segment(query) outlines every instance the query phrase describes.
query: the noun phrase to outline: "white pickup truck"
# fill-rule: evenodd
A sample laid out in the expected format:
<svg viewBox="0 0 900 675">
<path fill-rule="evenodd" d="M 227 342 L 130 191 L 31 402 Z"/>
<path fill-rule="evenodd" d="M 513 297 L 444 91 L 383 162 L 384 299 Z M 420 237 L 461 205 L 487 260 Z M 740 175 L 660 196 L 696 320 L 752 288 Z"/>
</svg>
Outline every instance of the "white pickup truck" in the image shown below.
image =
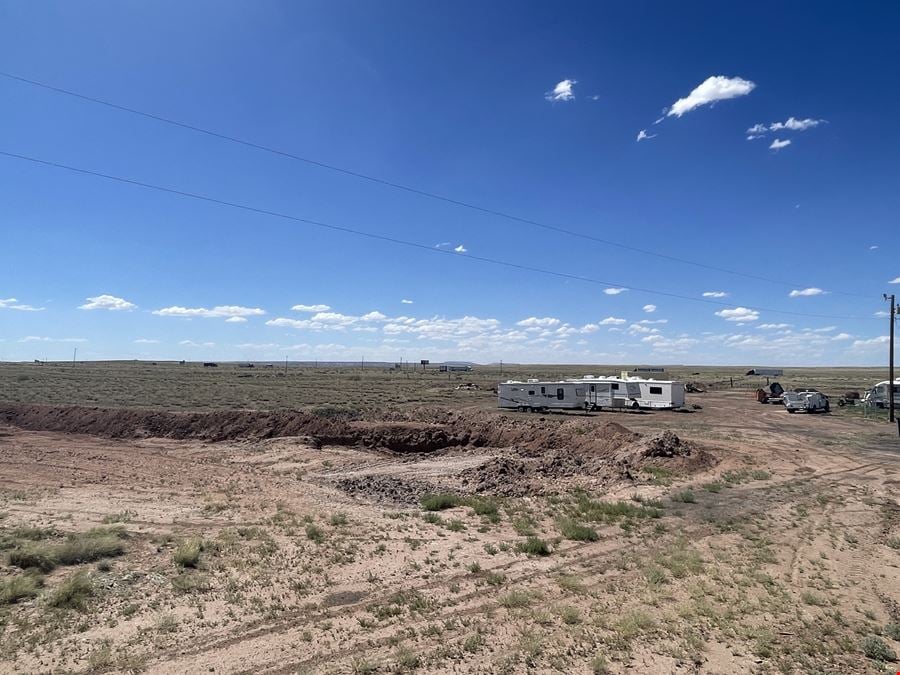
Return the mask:
<svg viewBox="0 0 900 675">
<path fill-rule="evenodd" d="M 820 392 L 813 390 L 801 390 L 784 392 L 783 397 L 783 403 L 788 413 L 794 413 L 798 411 L 804 411 L 808 413 L 825 412 L 830 412 L 830 405 L 827 397 Z"/>
</svg>

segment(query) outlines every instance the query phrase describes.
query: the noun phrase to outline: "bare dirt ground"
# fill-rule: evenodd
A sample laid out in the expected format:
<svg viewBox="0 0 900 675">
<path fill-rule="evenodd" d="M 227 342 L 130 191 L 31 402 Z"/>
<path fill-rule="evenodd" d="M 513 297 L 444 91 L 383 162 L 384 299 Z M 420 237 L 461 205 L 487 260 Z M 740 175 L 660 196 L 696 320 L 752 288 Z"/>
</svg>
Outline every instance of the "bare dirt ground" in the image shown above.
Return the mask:
<svg viewBox="0 0 900 675">
<path fill-rule="evenodd" d="M 703 408 L 692 413 L 533 415 L 490 411 L 481 402 L 389 410 L 360 419 L 340 411 L 316 413 L 226 411 L 199 414 L 0 404 L 0 672 L 298 673 L 430 672 L 883 673 L 900 645 L 900 513 L 894 490 L 900 480 L 897 431 L 843 411 L 830 415 L 787 415 L 782 408 L 755 404 L 745 392 L 717 391 L 689 397 Z"/>
</svg>

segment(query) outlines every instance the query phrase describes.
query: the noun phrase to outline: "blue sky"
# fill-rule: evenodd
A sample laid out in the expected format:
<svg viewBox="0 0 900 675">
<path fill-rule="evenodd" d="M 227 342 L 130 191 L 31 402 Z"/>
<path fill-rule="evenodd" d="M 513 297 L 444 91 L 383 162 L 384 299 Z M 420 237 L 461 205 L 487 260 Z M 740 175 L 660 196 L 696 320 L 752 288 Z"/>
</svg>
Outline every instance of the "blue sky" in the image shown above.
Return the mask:
<svg viewBox="0 0 900 675">
<path fill-rule="evenodd" d="M 892 3 L 758 3 L 742 7 L 719 3 L 570 3 L 480 2 L 42 3 L 4 2 L 0 4 L 0 70 L 411 187 L 640 249 L 773 280 L 769 282 L 626 250 L 415 195 L 0 77 L 0 150 L 449 250 L 449 255 L 378 241 L 0 156 L 0 359 L 85 358 L 462 360 L 561 363 L 882 364 L 886 359 L 883 291 L 900 290 L 899 246 L 900 109 L 900 8 Z M 626 290 L 608 294 L 602 285 L 475 261 L 473 255 L 595 279 Z"/>
</svg>

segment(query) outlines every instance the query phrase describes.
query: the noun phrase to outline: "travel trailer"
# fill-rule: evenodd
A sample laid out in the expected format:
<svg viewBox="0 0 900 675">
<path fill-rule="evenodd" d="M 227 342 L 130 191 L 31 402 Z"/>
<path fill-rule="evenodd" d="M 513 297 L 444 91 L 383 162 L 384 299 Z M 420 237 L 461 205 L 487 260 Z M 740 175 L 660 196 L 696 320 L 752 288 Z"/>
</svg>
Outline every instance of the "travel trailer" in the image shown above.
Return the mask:
<svg viewBox="0 0 900 675">
<path fill-rule="evenodd" d="M 862 400 L 863 404 L 879 408 L 885 408 L 889 406 L 890 396 L 889 386 L 891 381 L 886 380 L 876 384 L 874 387 L 866 392 Z M 900 405 L 900 378 L 896 378 L 893 385 L 895 407 Z"/>
<path fill-rule="evenodd" d="M 628 407 L 635 408 L 640 407 L 639 398 L 641 393 L 639 383 L 630 380 L 614 377 L 584 375 L 579 378 L 571 378 L 565 381 L 585 385 L 589 391 L 593 391 L 595 387 L 608 386 L 614 402 L 614 407 Z"/>
<path fill-rule="evenodd" d="M 624 407 L 625 400 L 613 395 L 612 384 L 608 382 L 591 382 L 569 381 L 552 382 L 532 379 L 525 382 L 509 381 L 498 384 L 498 404 L 500 408 L 516 409 L 522 411 L 561 410 L 599 410 L 603 408 Z"/>
<path fill-rule="evenodd" d="M 638 377 L 628 377 L 624 372 L 622 377 L 610 376 L 587 376 L 569 381 L 584 382 L 592 381 L 597 382 L 603 381 L 612 383 L 614 396 L 637 401 L 639 408 L 652 408 L 667 409 L 683 407 L 685 403 L 685 392 L 683 383 L 678 381 L 646 379 Z"/>
</svg>

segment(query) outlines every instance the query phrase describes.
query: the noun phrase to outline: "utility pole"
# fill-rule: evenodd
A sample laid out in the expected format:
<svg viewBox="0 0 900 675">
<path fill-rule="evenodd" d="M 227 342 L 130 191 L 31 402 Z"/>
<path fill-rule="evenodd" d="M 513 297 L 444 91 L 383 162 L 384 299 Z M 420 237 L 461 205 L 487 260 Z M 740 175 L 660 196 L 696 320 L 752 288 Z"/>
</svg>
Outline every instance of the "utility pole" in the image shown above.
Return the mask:
<svg viewBox="0 0 900 675">
<path fill-rule="evenodd" d="M 884 299 L 890 301 L 890 313 L 889 311 L 890 323 L 889 356 L 889 381 L 888 385 L 889 395 L 889 420 L 892 424 L 895 420 L 894 408 L 895 402 L 895 398 L 894 394 L 895 386 L 894 357 L 894 348 L 895 326 L 896 309 L 895 294 L 890 295 L 884 294 Z"/>
<path fill-rule="evenodd" d="M 284 375 L 287 376 L 288 358 L 288 356 L 286 356 L 285 359 L 285 364 Z"/>
<path fill-rule="evenodd" d="M 73 357 L 73 364 L 76 363 L 77 351 L 77 347 L 74 348 Z"/>
</svg>

